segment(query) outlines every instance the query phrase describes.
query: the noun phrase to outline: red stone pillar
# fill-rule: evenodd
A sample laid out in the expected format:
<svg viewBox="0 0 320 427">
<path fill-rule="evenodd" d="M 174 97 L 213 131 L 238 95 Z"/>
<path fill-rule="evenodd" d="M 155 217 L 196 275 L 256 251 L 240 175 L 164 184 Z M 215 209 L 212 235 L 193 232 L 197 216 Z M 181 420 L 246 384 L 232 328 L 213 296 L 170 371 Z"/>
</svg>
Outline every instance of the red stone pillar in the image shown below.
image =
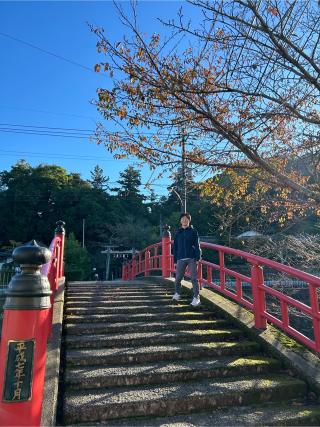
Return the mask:
<svg viewBox="0 0 320 427">
<path fill-rule="evenodd" d="M 165 225 L 163 229 L 162 244 L 162 277 L 170 277 L 171 273 L 171 239 L 170 226 L 166 225 Z"/>
<path fill-rule="evenodd" d="M 150 251 L 146 251 L 145 254 L 145 261 L 144 259 L 145 265 L 145 276 L 149 276 L 150 274 Z"/>
<path fill-rule="evenodd" d="M 64 255 L 65 235 L 65 222 L 60 220 L 56 224 L 57 226 L 55 230 L 55 236 L 59 237 L 60 239 L 60 245 L 59 262 L 59 266 L 58 277 L 60 278 L 64 276 Z"/>
<path fill-rule="evenodd" d="M 263 314 L 265 311 L 266 304 L 265 301 L 265 293 L 260 289 L 260 285 L 264 284 L 263 268 L 258 265 L 253 265 L 251 269 L 252 289 L 253 300 L 253 304 L 255 323 L 255 327 L 259 329 L 265 329 L 267 325 L 267 322 Z"/>
<path fill-rule="evenodd" d="M 51 306 L 50 299 L 51 290 L 47 277 L 41 274 L 40 270 L 41 266 L 49 261 L 51 253 L 47 248 L 39 246 L 37 242 L 33 241 L 26 245 L 16 248 L 13 253 L 14 260 L 21 265 L 21 273 L 15 275 L 10 282 L 4 307 L 4 315 L 0 351 L 0 426 L 40 426 L 44 381 L 48 332 L 47 324 Z"/>
</svg>

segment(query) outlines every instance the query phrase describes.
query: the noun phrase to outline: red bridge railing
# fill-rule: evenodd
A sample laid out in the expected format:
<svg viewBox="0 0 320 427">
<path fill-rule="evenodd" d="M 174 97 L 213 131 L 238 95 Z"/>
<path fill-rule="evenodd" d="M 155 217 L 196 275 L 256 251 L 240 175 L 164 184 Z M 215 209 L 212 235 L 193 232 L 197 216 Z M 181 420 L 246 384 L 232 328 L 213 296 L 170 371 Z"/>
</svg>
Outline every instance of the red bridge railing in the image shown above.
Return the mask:
<svg viewBox="0 0 320 427">
<path fill-rule="evenodd" d="M 64 282 L 64 268 L 63 264 L 64 248 L 64 223 L 60 220 L 49 250 L 33 241 L 14 250 L 13 257 L 21 266 L 21 272 L 13 276 L 9 285 L 5 304 L 0 347 L 0 426 L 40 426 L 43 398 L 47 343 L 50 338 L 52 329 L 53 307 L 55 296 Z"/>
<path fill-rule="evenodd" d="M 319 309 L 320 287 L 320 278 L 283 264 L 239 250 L 209 243 L 201 242 L 201 248 L 212 258 L 216 259 L 216 262 L 203 259 L 198 263 L 198 278 L 200 285 L 204 285 L 228 297 L 253 312 L 255 321 L 255 326 L 260 329 L 265 329 L 268 321 L 307 347 L 320 353 L 320 314 Z M 148 276 L 152 271 L 161 270 L 163 277 L 168 277 L 175 272 L 175 267 L 171 253 L 171 247 L 172 243 L 169 231 L 160 242 L 152 245 L 137 253 L 129 263 L 123 265 L 122 279 L 131 280 L 142 274 Z M 266 285 L 263 272 L 266 268 L 288 276 L 294 280 L 299 280 L 304 282 L 309 295 L 309 305 L 302 302 L 278 290 Z M 305 317 L 310 321 L 310 336 L 307 336 L 293 326 L 290 321 L 290 310 Z M 249 274 L 243 274 L 227 267 L 226 262 L 226 255 L 235 257 L 246 263 L 249 268 Z M 276 301 L 276 306 L 280 308 L 278 314 L 269 308 L 267 302 L 268 298 Z M 234 283 L 233 287 L 228 286 L 231 278 Z"/>
</svg>

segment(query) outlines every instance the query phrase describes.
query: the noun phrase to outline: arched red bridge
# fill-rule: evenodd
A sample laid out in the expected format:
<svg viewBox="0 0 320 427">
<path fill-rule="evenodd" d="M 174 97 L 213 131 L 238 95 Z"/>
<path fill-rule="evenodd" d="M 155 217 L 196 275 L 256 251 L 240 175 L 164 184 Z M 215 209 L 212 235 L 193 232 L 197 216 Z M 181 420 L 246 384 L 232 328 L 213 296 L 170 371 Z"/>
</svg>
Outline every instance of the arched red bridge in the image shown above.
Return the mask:
<svg viewBox="0 0 320 427">
<path fill-rule="evenodd" d="M 174 265 L 172 257 L 170 232 L 166 228 L 162 241 L 145 248 L 123 266 L 122 280 L 110 282 L 69 282 L 64 295 L 63 251 L 64 245 L 64 228 L 60 221 L 49 252 L 33 242 L 17 249 L 13 257 L 21 264 L 21 272 L 12 278 L 5 302 L 0 354 L 0 426 L 61 425 L 153 426 L 170 425 L 192 426 L 205 425 L 320 425 L 319 399 L 320 387 L 320 323 L 319 298 L 320 278 L 279 263 L 238 250 L 202 242 L 203 257 L 198 266 L 198 276 L 201 286 L 201 307 L 191 308 L 188 301 L 191 287 L 187 280 L 183 285 L 183 299 L 178 303 L 172 302 Z M 303 302 L 279 287 L 271 286 L 264 278 L 265 271 L 303 284 L 305 298 Z M 62 323 L 65 330 L 61 338 Z"/>
<path fill-rule="evenodd" d="M 265 329 L 268 321 L 309 348 L 320 353 L 320 315 L 319 310 L 320 278 L 280 263 L 239 250 L 209 243 L 200 242 L 201 250 L 207 250 L 207 257 L 216 257 L 217 263 L 203 259 L 198 263 L 198 279 L 200 284 L 208 287 L 230 298 L 254 313 L 255 326 L 260 329 Z M 149 276 L 154 270 L 162 270 L 162 277 L 170 277 L 175 271 L 175 267 L 171 253 L 171 246 L 173 242 L 169 232 L 163 240 L 146 248 L 137 254 L 130 263 L 123 265 L 122 280 L 131 280 L 142 274 Z M 294 280 L 303 281 L 308 292 L 310 300 L 309 306 L 269 286 L 264 283 L 264 267 L 286 276 Z M 311 319 L 310 338 L 301 333 L 289 323 L 289 308 L 295 309 Z M 230 255 L 246 263 L 249 274 L 245 275 L 227 267 L 225 261 L 226 255 Z M 268 311 L 266 301 L 268 295 L 277 300 L 280 308 L 280 316 L 276 317 Z M 231 290 L 226 287 L 227 277 L 235 280 L 235 288 Z M 243 294 L 243 284 L 250 285 L 250 299 Z"/>
</svg>

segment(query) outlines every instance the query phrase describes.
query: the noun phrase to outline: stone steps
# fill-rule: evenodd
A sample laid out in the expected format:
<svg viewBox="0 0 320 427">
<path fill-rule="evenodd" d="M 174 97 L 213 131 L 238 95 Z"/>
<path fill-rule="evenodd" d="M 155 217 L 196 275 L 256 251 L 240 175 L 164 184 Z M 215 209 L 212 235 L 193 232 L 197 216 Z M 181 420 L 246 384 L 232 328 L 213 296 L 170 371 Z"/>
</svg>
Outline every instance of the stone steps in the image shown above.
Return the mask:
<svg viewBox="0 0 320 427">
<path fill-rule="evenodd" d="M 140 331 L 141 332 L 150 330 L 150 322 L 113 323 L 109 324 L 101 322 L 103 323 L 67 323 L 65 326 L 66 332 L 73 335 L 90 334 L 113 333 L 125 331 L 130 332 Z M 224 320 L 213 320 L 209 319 L 199 320 L 187 319 L 185 320 L 178 320 L 156 321 L 152 322 L 152 331 L 175 330 L 197 330 L 222 328 L 229 324 Z"/>
<path fill-rule="evenodd" d="M 143 345 L 147 342 L 151 345 L 159 345 L 175 343 L 198 342 L 204 342 L 213 341 L 211 342 L 221 341 L 238 340 L 242 335 L 242 331 L 235 329 L 222 329 L 214 330 L 211 329 L 207 330 L 195 330 L 187 331 L 183 330 L 168 332 L 155 331 L 149 332 L 136 332 L 119 334 L 95 335 L 84 335 L 69 337 L 66 341 L 66 348 L 97 348 L 127 346 L 139 346 Z"/>
<path fill-rule="evenodd" d="M 230 342 L 186 343 L 161 345 L 138 347 L 121 347 L 109 349 L 108 348 L 96 349 L 85 349 L 69 350 L 66 356 L 66 361 L 67 365 L 83 365 L 120 364 L 143 363 L 156 361 L 173 360 L 186 360 L 198 358 L 214 357 L 225 355 L 251 355 L 259 351 L 260 347 L 257 343 L 250 341 L 244 341 L 240 342 Z"/>
<path fill-rule="evenodd" d="M 103 297 L 107 297 L 120 298 L 120 297 L 124 298 L 129 297 L 127 298 L 136 297 L 146 297 L 151 298 L 155 297 L 170 298 L 172 297 L 172 293 L 165 290 L 148 291 L 144 292 L 138 290 L 118 291 L 114 293 L 110 290 L 101 290 L 103 291 L 94 290 L 89 292 L 85 291 L 77 290 L 79 291 L 71 291 L 67 294 L 73 297 L 96 297 L 100 295 Z"/>
<path fill-rule="evenodd" d="M 163 417 L 156 417 L 152 418 L 146 417 L 130 418 L 130 424 L 125 420 L 109 420 L 105 422 L 93 423 L 77 423 L 78 426 L 96 426 L 121 427 L 153 427 L 165 427 L 169 426 L 180 427 L 204 427 L 219 426 L 223 427 L 238 426 L 246 426 L 250 427 L 265 426 L 319 426 L 320 416 L 320 408 L 317 406 L 308 405 L 302 400 L 295 399 L 286 405 L 282 404 L 275 404 L 271 402 L 264 402 L 264 404 L 256 404 L 248 406 L 238 406 L 236 411 L 231 407 L 215 409 L 214 411 Z"/>
<path fill-rule="evenodd" d="M 81 297 L 88 297 L 93 298 L 101 296 L 101 298 L 109 298 L 111 297 L 115 299 L 138 298 L 138 297 L 145 298 L 167 298 L 171 299 L 172 293 L 165 290 L 149 291 L 143 292 L 138 290 L 124 291 L 118 291 L 114 293 L 110 290 L 105 290 L 101 291 L 95 290 L 88 292 L 78 290 L 80 291 L 72 291 L 67 294 L 74 298 Z"/>
<path fill-rule="evenodd" d="M 165 300 L 167 301 L 172 299 L 172 295 L 168 293 L 168 294 L 145 295 L 145 294 L 139 295 L 133 294 L 130 296 L 126 295 L 122 295 L 116 296 L 112 294 L 108 294 L 101 297 L 101 294 L 97 294 L 91 295 L 88 301 L 88 295 L 78 294 L 71 295 L 69 294 L 68 298 L 68 302 L 89 302 L 95 303 L 96 301 L 100 302 L 101 301 L 129 301 L 127 300 L 134 301 L 136 300 L 141 301 L 150 301 Z"/>
<path fill-rule="evenodd" d="M 110 300 L 106 299 L 90 299 L 90 301 L 68 301 L 66 304 L 66 308 L 70 308 L 103 307 L 119 307 L 119 305 L 132 306 L 136 307 L 151 306 L 166 306 L 171 302 L 171 298 L 167 298 L 147 299 L 114 299 Z M 185 306 L 190 304 L 190 300 L 184 299 L 179 301 L 179 305 Z"/>
<path fill-rule="evenodd" d="M 101 389 L 91 389 L 90 393 L 86 390 L 69 392 L 65 400 L 65 423 L 76 423 L 79 419 L 83 422 L 142 416 L 165 416 L 179 414 L 186 414 L 198 411 L 230 406 L 247 405 L 253 403 L 267 402 L 284 395 L 288 399 L 303 396 L 306 392 L 306 386 L 303 381 L 285 376 L 277 375 L 258 376 L 202 380 L 196 382 L 179 382 L 165 385 L 132 387 L 133 386 Z"/>
<path fill-rule="evenodd" d="M 170 383 L 171 382 L 193 380 L 205 378 L 231 377 L 235 375 L 240 375 L 244 373 L 251 375 L 277 371 L 280 367 L 279 361 L 267 357 L 249 356 L 243 357 L 233 356 L 208 359 L 173 361 L 148 363 L 144 364 L 129 366 L 124 370 L 123 365 L 98 367 L 96 366 L 90 366 L 73 368 L 68 370 L 65 379 L 67 387 L 75 389 L 81 387 L 82 389 L 87 388 L 108 387 L 131 385 Z"/>
<path fill-rule="evenodd" d="M 306 383 L 290 375 L 282 367 L 280 362 L 263 353 L 259 344 L 251 340 L 241 331 L 203 307 L 193 308 L 188 305 L 190 297 L 175 305 L 171 300 L 172 293 L 162 286 L 136 282 L 114 284 L 106 283 L 69 284 L 65 311 L 64 336 L 65 357 L 64 364 L 63 418 L 60 423 L 66 425 L 170 426 L 189 427 L 203 425 L 320 425 L 320 412 L 318 408 L 307 405 L 305 401 L 307 390 Z"/>
<path fill-rule="evenodd" d="M 198 311 L 198 306 L 197 308 L 193 308 L 186 304 L 168 304 L 164 305 L 145 305 L 136 307 L 131 305 L 117 306 L 105 307 L 107 306 L 94 306 L 86 308 L 87 307 L 66 307 L 65 311 L 66 315 L 73 315 L 78 314 L 82 315 L 101 314 L 124 314 L 128 315 L 138 313 L 152 313 L 167 312 L 170 310 L 174 311 L 175 313 L 180 312 L 185 312 L 187 308 L 190 311 Z"/>
<path fill-rule="evenodd" d="M 91 314 L 87 318 L 86 314 L 89 313 L 84 313 L 77 315 L 70 315 L 66 316 L 66 323 L 87 323 L 90 316 L 90 322 L 107 322 L 108 324 L 114 322 L 129 322 L 127 321 L 134 322 L 148 321 L 150 322 L 164 320 L 186 320 L 195 319 L 193 320 L 202 319 L 214 319 L 214 314 L 209 311 L 187 311 L 177 312 L 173 310 L 168 311 L 158 312 L 147 313 L 149 312 L 139 313 L 130 313 L 130 319 L 126 313 L 118 314 Z"/>
</svg>

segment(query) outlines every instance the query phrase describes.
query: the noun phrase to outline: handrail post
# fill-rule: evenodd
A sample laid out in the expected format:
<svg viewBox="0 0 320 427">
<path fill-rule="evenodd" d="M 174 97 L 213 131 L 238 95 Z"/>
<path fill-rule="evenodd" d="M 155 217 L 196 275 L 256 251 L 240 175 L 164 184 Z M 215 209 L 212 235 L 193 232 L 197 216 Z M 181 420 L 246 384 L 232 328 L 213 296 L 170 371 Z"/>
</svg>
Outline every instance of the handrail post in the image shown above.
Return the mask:
<svg viewBox="0 0 320 427">
<path fill-rule="evenodd" d="M 219 260 L 220 272 L 219 270 L 220 278 L 220 288 L 223 292 L 225 289 L 225 273 L 224 269 L 225 265 L 224 252 L 220 250 L 219 253 Z"/>
<path fill-rule="evenodd" d="M 122 280 L 127 280 L 126 277 L 126 265 L 124 262 L 122 265 Z"/>
<path fill-rule="evenodd" d="M 163 227 L 162 246 L 162 264 L 161 262 L 162 270 L 162 277 L 170 277 L 171 273 L 171 239 L 170 226 L 166 225 Z"/>
<path fill-rule="evenodd" d="M 313 323 L 314 332 L 315 350 L 320 353 L 320 321 L 317 316 L 319 312 L 319 305 L 317 292 L 317 288 L 311 283 L 310 282 L 308 286 L 309 288 L 310 304 L 311 304 Z"/>
<path fill-rule="evenodd" d="M 150 274 L 150 251 L 146 251 L 145 254 L 145 276 L 149 276 Z"/>
<path fill-rule="evenodd" d="M 56 226 L 55 232 L 55 236 L 61 237 L 60 238 L 60 242 L 61 240 L 60 247 L 58 265 L 58 277 L 60 278 L 64 276 L 64 254 L 65 234 L 65 222 L 60 220 L 56 222 L 57 228 Z"/>
<path fill-rule="evenodd" d="M 132 260 L 132 272 L 131 279 L 133 280 L 135 277 L 137 273 L 137 262 L 135 254 Z"/>
<path fill-rule="evenodd" d="M 253 304 L 253 308 L 255 323 L 255 327 L 259 329 L 266 329 L 267 325 L 266 318 L 262 315 L 265 311 L 266 306 L 265 297 L 265 293 L 259 288 L 264 284 L 263 268 L 258 265 L 252 265 L 251 270 L 252 288 Z"/>
<path fill-rule="evenodd" d="M 52 253 L 46 248 L 38 245 L 36 241 L 31 242 L 14 250 L 13 255 L 14 260 L 21 265 L 21 273 L 14 275 L 8 287 L 4 310 L 4 315 L 0 351 L 0 403 L 1 425 L 12 426 L 40 426 L 43 394 L 48 332 L 47 325 L 51 305 L 50 298 L 51 292 L 48 278 L 40 272 L 41 266 L 49 261 Z"/>
</svg>

